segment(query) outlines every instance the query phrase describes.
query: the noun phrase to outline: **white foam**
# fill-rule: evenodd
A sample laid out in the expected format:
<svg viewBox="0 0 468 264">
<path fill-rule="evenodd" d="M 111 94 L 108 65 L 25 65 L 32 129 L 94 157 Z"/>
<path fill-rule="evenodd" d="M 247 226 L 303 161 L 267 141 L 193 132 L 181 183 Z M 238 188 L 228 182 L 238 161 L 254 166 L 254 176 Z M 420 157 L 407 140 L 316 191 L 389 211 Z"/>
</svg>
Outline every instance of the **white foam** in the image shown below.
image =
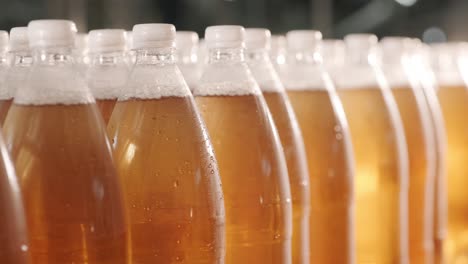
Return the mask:
<svg viewBox="0 0 468 264">
<path fill-rule="evenodd" d="M 192 89 L 196 86 L 200 79 L 202 72 L 202 70 L 199 64 L 187 64 L 181 63 L 183 64 L 178 64 L 178 66 L 184 78 L 190 89 Z"/>
<path fill-rule="evenodd" d="M 165 65 L 161 66 L 153 65 L 136 65 L 130 74 L 129 79 L 123 90 L 121 95 L 119 96 L 119 100 L 140 99 L 158 99 L 166 97 L 185 97 L 190 96 L 190 91 L 179 70 L 175 65 Z"/>
<path fill-rule="evenodd" d="M 5 88 L 0 90 L 0 100 L 10 100 L 15 96 L 15 92 L 23 86 L 29 72 L 31 68 L 31 63 L 25 63 L 22 65 L 12 65 L 5 74 L 4 84 L 3 87 Z M 32 61 L 32 58 L 23 58 L 24 61 L 28 59 Z"/>
<path fill-rule="evenodd" d="M 352 89 L 375 88 L 379 88 L 379 82 L 375 72 L 370 66 L 361 66 L 353 65 L 348 67 L 346 66 L 329 70 L 331 76 L 338 90 L 343 89 Z"/>
<path fill-rule="evenodd" d="M 1 64 L 0 62 L 0 100 L 5 100 L 10 98 L 9 94 L 9 90 L 7 86 L 6 85 L 6 77 L 8 70 L 8 68 L 6 64 Z"/>
<path fill-rule="evenodd" d="M 197 96 L 236 96 L 256 94 L 260 94 L 261 92 L 249 69 L 245 63 L 216 63 L 212 64 L 208 64 L 205 68 L 205 70 L 198 84 L 193 91 L 193 94 Z"/>
<path fill-rule="evenodd" d="M 280 78 L 286 90 L 327 90 L 326 76 L 324 76 L 324 71 L 322 71 L 321 66 L 312 64 L 308 65 L 304 64 L 300 64 L 296 65 L 287 64 L 280 67 L 278 71 Z"/>
<path fill-rule="evenodd" d="M 102 65 L 89 67 L 86 75 L 89 88 L 96 99 L 114 99 L 118 98 L 123 89 L 126 84 L 128 77 L 129 73 L 128 69 L 122 61 L 121 65 L 116 65 L 108 66 Z"/>
<path fill-rule="evenodd" d="M 436 71 L 435 74 L 437 82 L 440 87 L 455 86 L 465 86 L 465 83 L 462 76 L 459 72 L 455 71 Z"/>
<path fill-rule="evenodd" d="M 410 87 L 412 86 L 412 82 L 410 80 L 410 76 L 409 76 L 405 73 L 403 68 L 394 66 L 396 67 L 385 67 L 382 69 L 386 79 L 391 89 L 406 88 Z M 413 85 L 417 85 L 417 81 L 413 83 Z"/>
<path fill-rule="evenodd" d="M 285 90 L 276 71 L 274 69 L 272 64 L 268 61 L 258 61 L 260 62 L 252 61 L 248 61 L 248 65 L 251 71 L 254 78 L 263 92 L 281 92 Z"/>
<path fill-rule="evenodd" d="M 66 105 L 81 104 L 86 104 L 95 102 L 93 97 L 85 82 L 74 68 L 70 67 L 50 66 L 43 66 L 39 67 L 33 67 L 28 76 L 24 86 L 21 87 L 16 91 L 14 101 L 16 104 L 29 105 L 49 105 L 62 104 Z"/>
</svg>

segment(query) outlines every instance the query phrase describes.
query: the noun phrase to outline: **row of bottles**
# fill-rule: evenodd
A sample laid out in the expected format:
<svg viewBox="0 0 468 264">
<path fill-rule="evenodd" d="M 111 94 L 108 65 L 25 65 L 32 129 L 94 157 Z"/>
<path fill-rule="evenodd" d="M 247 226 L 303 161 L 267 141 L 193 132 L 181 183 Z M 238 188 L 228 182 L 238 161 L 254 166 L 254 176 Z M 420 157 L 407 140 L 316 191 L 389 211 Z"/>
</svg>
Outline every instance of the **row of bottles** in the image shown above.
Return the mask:
<svg viewBox="0 0 468 264">
<path fill-rule="evenodd" d="M 67 20 L 37 20 L 22 28 L 0 33 L 0 115 L 5 146 L 0 140 L 0 209 L 7 213 L 0 224 L 0 257 L 10 263 L 386 263 L 462 263 L 468 253 L 465 231 L 468 227 L 464 214 L 468 207 L 468 199 L 463 191 L 466 152 L 464 118 L 468 97 L 463 76 L 467 77 L 462 43 L 427 47 L 416 39 L 390 37 L 380 40 L 370 34 L 352 34 L 341 40 L 323 40 L 319 31 L 295 30 L 282 37 L 272 37 L 267 29 L 245 29 L 240 26 L 213 26 L 206 29 L 203 48 L 195 32 L 177 32 L 171 24 L 136 24 L 131 33 L 117 29 L 94 30 L 77 36 L 75 25 Z"/>
</svg>

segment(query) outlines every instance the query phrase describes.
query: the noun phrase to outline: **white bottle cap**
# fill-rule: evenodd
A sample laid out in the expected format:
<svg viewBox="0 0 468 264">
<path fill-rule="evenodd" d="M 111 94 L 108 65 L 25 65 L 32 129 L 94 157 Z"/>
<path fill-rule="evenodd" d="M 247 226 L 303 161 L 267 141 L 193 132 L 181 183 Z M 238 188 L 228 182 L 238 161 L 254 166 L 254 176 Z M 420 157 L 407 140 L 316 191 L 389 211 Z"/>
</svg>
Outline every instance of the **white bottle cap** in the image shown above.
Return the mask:
<svg viewBox="0 0 468 264">
<path fill-rule="evenodd" d="M 67 46 L 74 47 L 75 35 L 77 31 L 76 26 L 73 21 L 65 20 L 34 20 L 28 23 L 28 36 L 30 47 L 42 47 Z"/>
<path fill-rule="evenodd" d="M 88 51 L 89 42 L 89 38 L 88 34 L 84 33 L 79 33 L 75 35 L 75 48 L 79 54 L 86 54 Z"/>
<path fill-rule="evenodd" d="M 8 48 L 8 32 L 3 30 L 0 30 L 0 52 L 6 52 Z"/>
<path fill-rule="evenodd" d="M 408 50 L 412 42 L 411 38 L 403 37 L 385 37 L 380 41 L 379 45 L 382 50 L 385 53 L 398 55 L 397 54 L 403 53 Z"/>
<path fill-rule="evenodd" d="M 270 49 L 271 35 L 271 34 L 270 30 L 262 28 L 248 28 L 245 32 L 245 45 L 246 49 L 252 50 L 261 49 Z"/>
<path fill-rule="evenodd" d="M 287 40 L 288 49 L 292 51 L 303 50 L 315 50 L 318 46 L 322 39 L 322 35 L 320 31 L 312 30 L 294 30 L 288 32 L 286 36 Z"/>
<path fill-rule="evenodd" d="M 127 50 L 132 50 L 133 48 L 133 35 L 132 31 L 126 31 L 126 46 Z"/>
<path fill-rule="evenodd" d="M 177 31 L 176 34 L 176 48 L 180 50 L 189 50 L 198 45 L 199 39 L 198 35 L 196 32 L 192 31 Z"/>
<path fill-rule="evenodd" d="M 14 51 L 12 52 L 19 51 L 25 51 L 29 50 L 28 31 L 27 27 L 15 27 L 10 30 L 9 51 Z"/>
<path fill-rule="evenodd" d="M 322 56 L 325 65 L 332 66 L 340 66 L 344 65 L 346 56 L 346 53 L 345 44 L 343 40 L 335 39 L 327 39 L 323 40 L 320 46 L 320 53 Z"/>
<path fill-rule="evenodd" d="M 89 32 L 89 53 L 110 52 L 114 52 L 125 51 L 126 47 L 126 34 L 125 30 L 121 29 L 103 29 L 99 30 L 93 30 Z"/>
<path fill-rule="evenodd" d="M 154 23 L 148 24 L 138 24 L 133 27 L 133 49 L 156 48 L 160 48 L 175 47 L 175 42 L 176 30 L 174 25 L 170 24 Z"/>
<path fill-rule="evenodd" d="M 205 37 L 206 43 L 208 48 L 239 48 L 244 47 L 245 30 L 242 26 L 232 25 L 224 25 L 220 26 L 211 26 L 205 29 Z"/>
<path fill-rule="evenodd" d="M 378 41 L 378 39 L 376 35 L 370 34 L 350 34 L 344 37 L 344 39 L 347 49 L 355 50 L 368 51 L 372 49 L 377 45 Z"/>
<path fill-rule="evenodd" d="M 273 52 L 277 51 L 286 50 L 287 46 L 287 44 L 286 37 L 282 35 L 273 35 L 271 36 L 270 45 L 270 50 Z"/>
</svg>

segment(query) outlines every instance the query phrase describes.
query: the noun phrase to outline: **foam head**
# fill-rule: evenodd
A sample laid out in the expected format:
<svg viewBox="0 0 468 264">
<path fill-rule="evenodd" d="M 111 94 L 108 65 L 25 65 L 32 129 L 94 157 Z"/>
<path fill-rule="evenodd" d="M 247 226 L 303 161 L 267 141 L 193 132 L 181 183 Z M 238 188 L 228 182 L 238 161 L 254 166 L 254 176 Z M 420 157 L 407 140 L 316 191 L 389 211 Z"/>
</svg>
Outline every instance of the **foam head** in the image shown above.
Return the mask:
<svg viewBox="0 0 468 264">
<path fill-rule="evenodd" d="M 333 39 L 327 39 L 323 40 L 320 46 L 320 53 L 326 66 L 340 66 L 344 65 L 346 52 L 345 51 L 345 45 L 343 40 Z"/>
<path fill-rule="evenodd" d="M 270 51 L 272 52 L 276 52 L 282 50 L 286 50 L 287 46 L 287 44 L 286 37 L 281 35 L 272 35 L 270 41 Z"/>
<path fill-rule="evenodd" d="M 0 53 L 5 52 L 7 51 L 8 47 L 8 32 L 6 31 L 0 30 Z"/>
<path fill-rule="evenodd" d="M 89 50 L 91 53 L 108 52 L 114 52 L 112 51 L 118 52 L 125 51 L 126 47 L 126 34 L 125 30 L 121 29 L 104 29 L 100 30 L 93 30 L 89 32 Z"/>
<path fill-rule="evenodd" d="M 288 32 L 286 36 L 287 40 L 288 49 L 291 51 L 314 50 L 317 49 L 322 39 L 322 35 L 320 31 L 312 30 L 294 30 Z"/>
<path fill-rule="evenodd" d="M 433 66 L 437 69 L 442 70 L 451 70 L 457 67 L 458 60 L 463 59 L 462 43 L 458 42 L 451 42 L 449 43 L 440 43 L 431 45 L 431 54 Z"/>
<path fill-rule="evenodd" d="M 10 30 L 9 50 L 13 52 L 18 51 L 25 51 L 29 50 L 29 46 L 28 35 L 27 27 L 15 27 Z"/>
<path fill-rule="evenodd" d="M 176 48 L 180 50 L 190 50 L 197 46 L 199 41 L 199 38 L 197 33 L 193 31 L 177 31 L 176 34 Z"/>
<path fill-rule="evenodd" d="M 79 33 L 75 35 L 75 48 L 78 52 L 79 53 L 87 53 L 88 51 L 89 42 L 89 38 L 88 34 L 84 33 Z"/>
<path fill-rule="evenodd" d="M 132 35 L 133 39 L 133 45 L 132 49 L 158 48 L 162 48 L 175 47 L 175 43 L 176 31 L 175 26 L 171 24 L 155 23 L 151 23 L 149 24 L 138 24 L 133 27 Z"/>
<path fill-rule="evenodd" d="M 266 49 L 270 49 L 271 36 L 271 32 L 267 29 L 261 28 L 248 28 L 245 32 L 245 45 L 246 49 L 251 50 Z"/>
<path fill-rule="evenodd" d="M 76 26 L 72 21 L 66 20 L 34 20 L 28 23 L 28 36 L 30 47 L 34 48 L 37 47 L 74 47 L 75 35 L 77 31 Z"/>
<path fill-rule="evenodd" d="M 222 26 L 211 26 L 207 28 L 205 32 L 205 36 L 206 44 L 208 48 L 239 48 L 244 47 L 245 34 L 245 30 L 242 26 L 232 25 L 224 25 Z"/>
</svg>

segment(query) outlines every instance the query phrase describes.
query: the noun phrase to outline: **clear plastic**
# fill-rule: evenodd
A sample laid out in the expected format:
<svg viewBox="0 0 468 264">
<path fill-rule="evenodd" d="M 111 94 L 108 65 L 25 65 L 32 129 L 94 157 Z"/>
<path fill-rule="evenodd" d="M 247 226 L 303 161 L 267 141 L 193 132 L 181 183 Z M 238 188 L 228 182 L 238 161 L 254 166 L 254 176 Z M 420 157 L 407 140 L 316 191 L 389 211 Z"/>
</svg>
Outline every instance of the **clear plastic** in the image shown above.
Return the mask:
<svg viewBox="0 0 468 264">
<path fill-rule="evenodd" d="M 26 264 L 32 263 L 29 253 L 29 249 L 28 236 L 26 224 L 26 219 L 23 206 L 20 189 L 17 180 L 14 168 L 9 156 L 1 135 L 0 138 L 0 212 L 2 212 L 2 216 L 0 219 L 0 258 L 3 263 Z"/>
<path fill-rule="evenodd" d="M 177 51 L 176 53 L 177 65 L 181 72 L 190 89 L 192 90 L 200 79 L 202 68 L 203 65 L 199 62 L 198 53 L 198 35 L 194 32 L 181 32 L 177 31 L 178 37 L 176 44 Z M 189 42 L 185 38 L 195 33 L 196 41 Z M 181 33 L 184 36 L 179 37 Z"/>
<path fill-rule="evenodd" d="M 285 64 L 286 60 L 287 52 L 287 47 L 286 40 L 285 36 L 279 35 L 273 35 L 271 39 L 270 48 L 269 50 L 270 58 L 274 67 L 278 70 L 281 66 Z"/>
<path fill-rule="evenodd" d="M 6 84 L 6 76 L 9 69 L 10 63 L 8 59 L 8 54 L 4 48 L 3 50 L 0 46 L 0 124 L 3 124 L 3 122 L 6 116 L 11 105 L 11 100 L 9 94 L 10 94 L 9 89 Z"/>
<path fill-rule="evenodd" d="M 346 48 L 346 63 L 341 69 L 334 72 L 333 79 L 345 110 L 351 132 L 356 168 L 354 187 L 355 195 L 355 224 L 357 263 L 408 263 L 408 157 L 405 136 L 397 105 L 388 84 L 379 70 L 375 67 L 376 59 L 376 37 L 372 35 L 352 35 L 345 38 Z"/>
<path fill-rule="evenodd" d="M 444 119 L 441 106 L 437 96 L 438 84 L 430 64 L 430 48 L 426 45 L 421 43 L 420 40 L 414 40 L 411 46 L 412 52 L 413 74 L 417 76 L 419 82 L 423 89 L 424 95 L 431 114 L 431 123 L 434 133 L 434 140 L 431 144 L 435 147 L 436 163 L 435 161 L 436 176 L 434 188 L 434 229 L 433 233 L 434 253 L 434 264 L 444 264 L 443 246 L 447 235 L 447 153 L 447 136 L 444 124 Z"/>
<path fill-rule="evenodd" d="M 409 168 L 409 191 L 408 195 L 409 209 L 408 215 L 409 231 L 409 255 L 410 263 L 433 263 L 434 259 L 433 227 L 434 223 L 434 190 L 436 171 L 436 150 L 434 129 L 431 123 L 431 113 L 417 72 L 414 67 L 411 47 L 412 39 L 400 37 L 386 37 L 380 43 L 382 54 L 380 66 L 395 98 L 403 125 L 407 144 Z"/>
<path fill-rule="evenodd" d="M 224 263 L 224 222 L 225 218 L 222 188 L 217 164 L 209 138 L 192 96 L 176 64 L 172 47 L 160 48 L 136 48 L 136 61 L 128 81 L 116 105 L 108 125 L 108 133 L 113 143 L 115 163 L 123 183 L 130 234 L 129 259 L 130 263 Z"/>
<path fill-rule="evenodd" d="M 225 199 L 226 213 L 226 264 L 245 263 L 291 264 L 292 213 L 290 189 L 286 165 L 278 134 L 274 126 L 272 118 L 265 101 L 244 60 L 244 51 L 240 46 L 236 48 L 209 48 L 209 60 L 199 83 L 193 91 L 198 106 L 206 123 L 218 161 Z"/>
<path fill-rule="evenodd" d="M 22 192 L 28 226 L 31 256 L 35 263 L 126 263 L 126 232 L 123 203 L 121 199 L 120 185 L 113 163 L 110 146 L 103 123 L 93 98 L 80 74 L 76 71 L 71 46 L 55 45 L 51 42 L 44 42 L 43 46 L 36 47 L 33 51 L 33 65 L 24 84 L 17 89 L 13 103 L 4 124 L 5 141 L 14 163 Z M 49 22 L 36 21 L 35 23 L 44 25 Z M 56 21 L 51 23 L 61 24 L 69 22 Z M 51 30 L 44 26 L 43 31 Z"/>
<path fill-rule="evenodd" d="M 102 114 L 105 124 L 108 123 L 118 97 L 127 81 L 129 73 L 129 69 L 124 51 L 114 51 L 108 52 L 93 53 L 89 54 L 90 62 L 86 72 L 86 78 L 88 85 L 96 100 L 96 103 Z"/>
<path fill-rule="evenodd" d="M 271 113 L 281 141 L 287 165 L 292 198 L 293 212 L 292 263 L 298 263 L 305 264 L 309 263 L 309 228 L 310 206 L 310 195 L 309 176 L 305 148 L 299 124 L 284 88 L 270 60 L 266 47 L 259 49 L 247 49 L 246 54 L 246 60 L 249 67 L 262 92 Z"/>
<path fill-rule="evenodd" d="M 7 71 L 5 75 L 5 89 L 0 94 L 0 125 L 4 122 L 9 109 L 13 101 L 14 96 L 16 92 L 24 83 L 31 68 L 32 62 L 32 55 L 30 50 L 18 50 L 10 52 L 10 66 Z"/>
<path fill-rule="evenodd" d="M 444 244 L 444 253 L 447 263 L 451 263 L 464 262 L 468 255 L 468 221 L 466 215 L 468 208 L 468 194 L 463 186 L 468 185 L 468 180 L 466 176 L 468 172 L 468 134 L 464 131 L 468 131 L 468 95 L 466 79 L 466 75 L 461 75 L 466 69 L 464 63 L 467 58 L 461 49 L 463 45 L 459 43 L 452 43 L 448 44 L 441 44 L 432 47 L 433 63 L 433 67 L 438 86 L 437 93 L 444 117 L 447 137 L 447 180 L 448 206 L 447 238 Z"/>
<path fill-rule="evenodd" d="M 78 33 L 75 37 L 75 46 L 73 50 L 73 55 L 75 60 L 75 64 L 80 73 L 85 74 L 87 68 L 89 64 L 90 60 L 88 56 L 89 48 L 89 37 L 87 33 Z"/>
<path fill-rule="evenodd" d="M 300 126 L 305 144 L 309 173 L 311 201 L 310 226 L 310 250 L 310 263 L 354 263 L 354 244 L 353 219 L 354 212 L 353 191 L 354 172 L 351 142 L 348 125 L 341 102 L 329 77 L 322 67 L 317 45 L 321 40 L 316 38 L 315 43 L 310 43 L 310 47 L 305 49 L 289 50 L 285 64 L 279 72 Z"/>
</svg>

